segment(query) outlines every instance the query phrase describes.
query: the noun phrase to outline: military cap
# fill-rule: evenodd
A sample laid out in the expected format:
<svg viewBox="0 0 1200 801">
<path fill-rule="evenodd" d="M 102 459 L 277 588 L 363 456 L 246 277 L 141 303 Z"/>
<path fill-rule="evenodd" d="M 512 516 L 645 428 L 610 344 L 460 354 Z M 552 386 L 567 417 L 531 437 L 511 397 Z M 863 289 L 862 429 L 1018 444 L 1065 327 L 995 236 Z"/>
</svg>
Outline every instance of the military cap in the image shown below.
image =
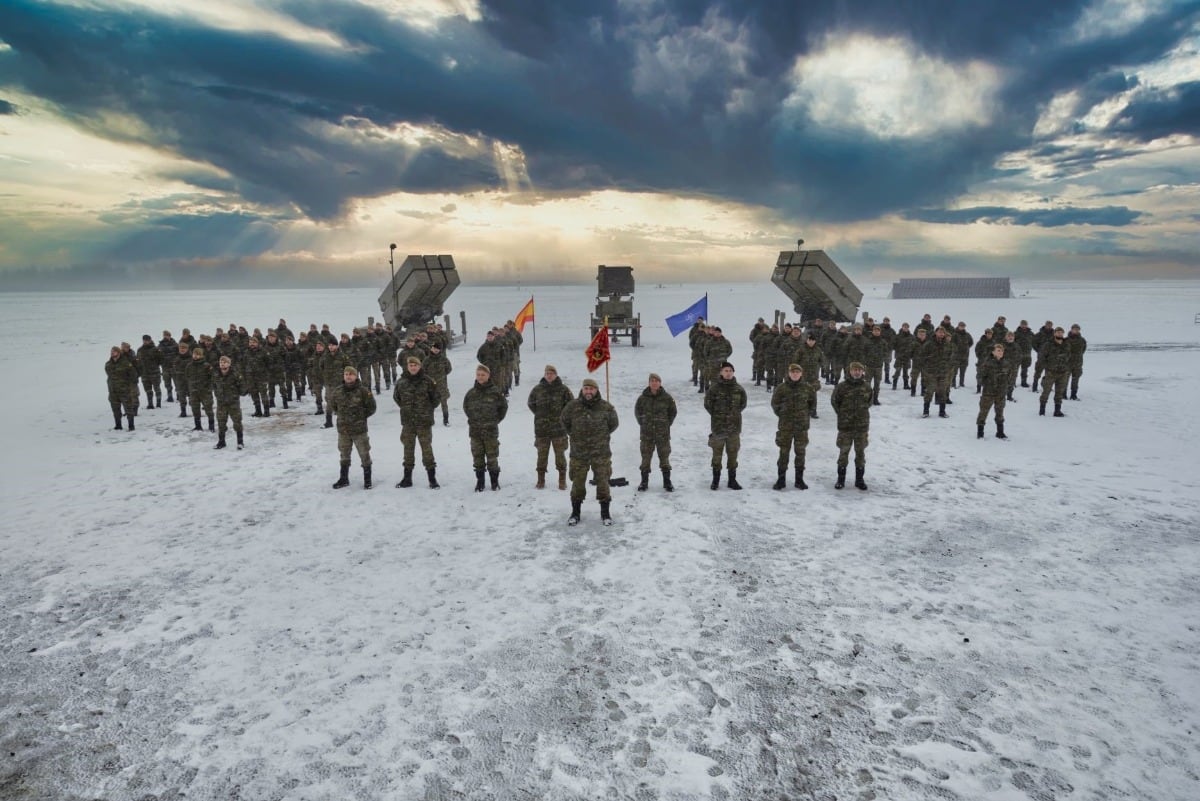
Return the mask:
<svg viewBox="0 0 1200 801">
<path fill-rule="evenodd" d="M 794 370 L 798 371 L 802 371 L 801 365 L 794 363 L 788 365 L 788 370 L 790 371 Z"/>
<path fill-rule="evenodd" d="M 344 367 L 343 374 L 351 374 L 358 377 L 358 370 L 353 366 L 348 365 Z"/>
<path fill-rule="evenodd" d="M 552 372 L 557 374 L 558 372 L 555 366 L 551 364 L 547 364 L 544 368 L 544 372 Z"/>
<path fill-rule="evenodd" d="M 489 374 L 491 373 L 490 369 L 487 365 L 483 364 L 478 364 L 476 368 L 476 372 L 481 370 Z"/>
<path fill-rule="evenodd" d="M 648 375 L 648 380 L 651 381 L 657 380 L 661 383 L 662 380 L 660 375 L 652 372 Z"/>
<path fill-rule="evenodd" d="M 861 362 L 856 361 L 850 363 L 848 367 L 849 370 L 853 370 L 857 369 L 864 372 L 866 368 L 864 366 Z"/>
<path fill-rule="evenodd" d="M 597 389 L 599 388 L 597 382 L 593 379 L 589 378 L 585 378 L 582 382 L 581 387 L 591 387 Z"/>
<path fill-rule="evenodd" d="M 407 364 L 415 364 L 419 366 L 422 364 L 421 359 L 414 355 L 409 355 L 406 360 Z"/>
<path fill-rule="evenodd" d="M 729 361 L 725 361 L 719 366 L 722 370 L 727 367 L 733 370 L 734 366 Z"/>
</svg>

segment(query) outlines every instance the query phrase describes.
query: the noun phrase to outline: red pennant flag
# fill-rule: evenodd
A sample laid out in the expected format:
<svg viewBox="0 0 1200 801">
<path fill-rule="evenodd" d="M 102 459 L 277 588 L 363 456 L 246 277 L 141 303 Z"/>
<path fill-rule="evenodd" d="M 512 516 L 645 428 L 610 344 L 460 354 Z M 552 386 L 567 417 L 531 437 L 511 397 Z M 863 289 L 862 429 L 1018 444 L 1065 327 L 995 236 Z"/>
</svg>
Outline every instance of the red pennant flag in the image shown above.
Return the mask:
<svg viewBox="0 0 1200 801">
<path fill-rule="evenodd" d="M 609 334 L 607 326 L 603 326 L 598 331 L 585 351 L 587 358 L 587 370 L 592 372 L 610 360 Z"/>
</svg>

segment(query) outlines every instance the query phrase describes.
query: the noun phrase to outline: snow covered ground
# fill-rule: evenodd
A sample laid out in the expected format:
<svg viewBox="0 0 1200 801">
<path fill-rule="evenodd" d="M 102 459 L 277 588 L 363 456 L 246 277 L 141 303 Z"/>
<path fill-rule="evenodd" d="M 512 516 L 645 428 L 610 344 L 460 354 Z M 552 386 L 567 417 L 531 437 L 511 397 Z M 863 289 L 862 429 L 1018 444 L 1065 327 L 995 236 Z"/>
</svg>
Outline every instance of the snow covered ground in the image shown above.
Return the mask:
<svg viewBox="0 0 1200 801">
<path fill-rule="evenodd" d="M 949 420 L 921 419 L 919 400 L 887 389 L 873 415 L 865 491 L 834 489 L 835 423 L 825 389 L 810 440 L 806 490 L 771 491 L 776 455 L 768 393 L 751 385 L 739 474 L 745 491 L 708 490 L 707 418 L 689 378 L 686 337 L 671 339 L 662 320 L 709 291 L 711 318 L 731 336 L 739 378 L 750 385 L 748 329 L 788 300 L 766 280 L 752 285 L 641 287 L 634 303 L 645 321 L 644 347 L 614 346 L 611 397 L 623 420 L 614 438 L 615 473 L 637 479 L 637 434 L 631 408 L 650 371 L 660 372 L 681 406 L 673 437 L 676 493 L 615 488 L 613 528 L 603 528 L 590 498 L 580 527 L 566 528 L 567 492 L 534 489 L 532 421 L 523 401 L 547 362 L 576 390 L 584 372 L 591 287 L 461 287 L 447 310 L 468 312 L 470 347 L 452 350 L 452 427 L 434 429 L 442 489 L 393 489 L 401 471 L 398 413 L 386 392 L 371 423 L 376 488 L 364 493 L 356 456 L 351 488 L 335 492 L 336 442 L 310 404 L 247 423 L 246 451 L 219 450 L 172 407 L 141 412 L 136 433 L 111 431 L 102 366 L 111 343 L 169 330 L 210 331 L 231 321 L 265 328 L 283 315 L 296 331 L 314 321 L 343 331 L 376 311 L 377 290 L 0 295 L 7 345 L 0 354 L 6 420 L 0 489 L 0 798 L 7 799 L 801 799 L 1200 799 L 1200 414 L 1200 282 L 1019 284 L 1013 300 L 888 301 L 886 286 L 867 287 L 863 310 L 900 322 L 949 313 L 976 334 L 997 317 L 1081 324 L 1090 343 L 1080 395 L 1063 420 L 1038 416 L 1035 395 L 1021 389 L 1007 411 L 1009 440 L 974 439 L 975 395 L 957 391 Z M 501 429 L 501 491 L 475 494 L 461 403 L 485 327 L 512 317 L 535 294 L 537 330 L 526 329 L 524 377 Z"/>
</svg>

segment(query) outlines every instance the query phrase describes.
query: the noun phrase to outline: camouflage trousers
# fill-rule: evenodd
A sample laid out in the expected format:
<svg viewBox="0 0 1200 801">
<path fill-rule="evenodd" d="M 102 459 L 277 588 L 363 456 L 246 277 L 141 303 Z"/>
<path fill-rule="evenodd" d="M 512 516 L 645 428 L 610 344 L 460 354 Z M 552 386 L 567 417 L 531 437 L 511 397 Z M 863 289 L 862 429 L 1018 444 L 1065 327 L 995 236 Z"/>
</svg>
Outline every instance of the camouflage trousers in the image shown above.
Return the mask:
<svg viewBox="0 0 1200 801">
<path fill-rule="evenodd" d="M 984 425 L 987 421 L 988 413 L 994 408 L 995 412 L 994 416 L 995 422 L 999 424 L 1004 422 L 1004 411 L 1006 404 L 1006 397 L 1002 395 L 996 396 L 987 393 L 983 393 L 980 398 L 979 411 L 976 422 L 980 426 Z"/>
<path fill-rule="evenodd" d="M 776 436 L 776 443 L 779 448 L 779 455 L 777 465 L 778 469 L 781 473 L 787 469 L 790 455 L 794 450 L 795 466 L 800 469 L 805 468 L 806 454 L 806 449 L 809 442 L 809 429 L 796 430 L 788 427 L 778 429 Z"/>
<path fill-rule="evenodd" d="M 324 387 L 322 379 L 318 371 L 314 370 L 309 372 L 308 382 L 309 390 L 319 405 L 321 405 L 324 392 Z"/>
<path fill-rule="evenodd" d="M 198 414 L 202 408 L 208 416 L 212 416 L 213 412 L 214 397 L 211 390 L 194 390 L 189 392 L 189 399 L 192 409 L 194 415 Z"/>
<path fill-rule="evenodd" d="M 223 437 L 227 430 L 227 422 L 232 419 L 234 433 L 242 433 L 243 429 L 242 420 L 242 412 L 240 407 L 240 403 L 234 404 L 226 404 L 218 403 L 216 407 L 216 418 L 218 434 Z"/>
<path fill-rule="evenodd" d="M 298 399 L 303 392 L 304 386 L 303 373 L 299 371 L 285 373 L 285 382 L 288 388 L 288 393 L 290 397 L 294 397 Z"/>
<path fill-rule="evenodd" d="M 923 388 L 923 396 L 926 401 L 932 401 L 935 395 L 938 403 L 944 403 L 949 397 L 949 373 L 927 369 L 922 371 L 921 381 Z"/>
<path fill-rule="evenodd" d="M 285 374 L 281 371 L 269 373 L 267 379 L 268 392 L 266 398 L 273 401 L 277 388 L 281 397 L 287 400 L 291 400 L 290 389 L 287 384 Z"/>
<path fill-rule="evenodd" d="M 141 380 L 143 389 L 145 392 L 148 402 L 152 401 L 156 397 L 160 402 L 162 397 L 161 382 L 160 376 L 157 372 L 152 375 L 143 376 Z"/>
<path fill-rule="evenodd" d="M 881 384 L 883 377 L 883 366 L 866 367 L 866 377 L 870 380 L 874 399 L 878 399 Z"/>
<path fill-rule="evenodd" d="M 432 444 L 432 426 L 402 425 L 401 440 L 404 450 L 403 467 L 407 469 L 413 468 L 415 464 L 415 446 L 419 441 L 421 450 L 423 466 L 428 470 L 436 467 Z"/>
<path fill-rule="evenodd" d="M 264 409 L 267 407 L 269 398 L 267 390 L 267 383 L 265 378 L 248 378 L 247 383 L 247 393 L 253 402 L 256 409 Z"/>
<path fill-rule="evenodd" d="M 738 465 L 738 454 L 740 450 L 740 434 L 719 434 L 711 433 L 708 439 L 708 444 L 712 451 L 711 465 L 713 469 L 722 469 L 722 456 L 725 455 L 727 462 L 726 466 L 730 469 L 736 469 Z"/>
<path fill-rule="evenodd" d="M 571 480 L 570 497 L 572 501 L 581 501 L 587 497 L 587 479 L 590 470 L 594 477 L 596 488 L 596 500 L 603 501 L 611 501 L 610 481 L 612 469 L 611 456 L 586 457 L 578 456 L 572 453 L 570 459 L 569 473 Z"/>
<path fill-rule="evenodd" d="M 1083 371 L 1081 366 L 1070 368 L 1070 393 L 1073 395 L 1077 394 L 1079 381 Z"/>
<path fill-rule="evenodd" d="M 176 399 L 182 404 L 188 396 L 189 390 L 186 375 L 182 369 L 176 372 L 173 378 L 174 382 L 175 394 Z"/>
<path fill-rule="evenodd" d="M 1043 374 L 1044 368 L 1044 361 L 1039 353 L 1039 355 L 1035 363 L 1034 374 L 1034 384 L 1037 384 Z"/>
<path fill-rule="evenodd" d="M 1053 399 L 1056 404 L 1061 403 L 1065 396 L 1067 391 L 1067 387 L 1071 372 L 1067 371 L 1052 373 L 1047 371 L 1044 376 L 1042 383 L 1042 389 L 1040 397 L 1040 402 L 1045 403 L 1049 397 L 1053 388 Z"/>
<path fill-rule="evenodd" d="M 899 377 L 902 381 L 906 388 L 909 383 L 909 368 L 911 360 L 907 359 L 896 358 L 893 364 L 893 378 Z"/>
<path fill-rule="evenodd" d="M 447 377 L 443 377 L 435 379 L 435 384 L 441 397 L 440 407 L 443 415 L 443 420 L 448 420 L 448 400 L 450 396 Z M 396 380 L 393 377 L 393 382 Z"/>
<path fill-rule="evenodd" d="M 568 437 L 564 435 L 559 437 L 545 437 L 535 438 L 534 443 L 537 454 L 536 470 L 541 474 L 548 470 L 549 452 L 553 448 L 555 459 L 555 468 L 560 474 L 567 469 L 567 453 Z"/>
<path fill-rule="evenodd" d="M 490 471 L 496 471 L 500 470 L 498 461 L 499 447 L 498 426 L 477 427 L 471 426 L 469 430 L 470 445 L 474 470 L 480 470 L 486 468 Z"/>
<path fill-rule="evenodd" d="M 1022 357 L 1020 374 L 1020 378 L 1023 386 L 1027 383 L 1028 375 L 1028 370 L 1032 363 L 1032 357 L 1029 353 L 1025 353 Z"/>
<path fill-rule="evenodd" d="M 958 361 L 956 368 L 957 383 L 952 376 L 951 386 L 953 386 L 956 382 L 959 387 L 964 387 L 966 373 L 969 366 L 969 359 L 963 358 Z"/>
<path fill-rule="evenodd" d="M 351 452 L 352 448 L 357 450 L 362 468 L 371 466 L 369 433 L 365 432 L 354 434 L 338 431 L 338 448 L 340 464 L 347 466 L 351 464 Z"/>
<path fill-rule="evenodd" d="M 656 437 L 640 437 L 640 447 L 641 459 L 640 468 L 641 472 L 649 472 L 651 468 L 651 462 L 653 455 L 657 452 L 660 470 L 671 470 L 670 460 L 671 444 L 669 434 Z"/>
<path fill-rule="evenodd" d="M 380 361 L 376 361 L 370 364 L 371 373 L 368 375 L 372 375 L 374 380 L 374 386 L 378 389 L 381 385 L 381 380 L 385 371 L 385 366 Z"/>
<path fill-rule="evenodd" d="M 137 409 L 125 401 L 114 401 L 110 400 L 110 407 L 114 415 L 121 416 L 131 417 L 136 415 Z"/>
<path fill-rule="evenodd" d="M 868 430 L 863 429 L 852 431 L 838 431 L 836 442 L 839 452 L 836 466 L 840 469 L 847 468 L 850 450 L 853 446 L 855 453 L 855 468 L 866 468 L 865 451 L 869 443 Z"/>
</svg>

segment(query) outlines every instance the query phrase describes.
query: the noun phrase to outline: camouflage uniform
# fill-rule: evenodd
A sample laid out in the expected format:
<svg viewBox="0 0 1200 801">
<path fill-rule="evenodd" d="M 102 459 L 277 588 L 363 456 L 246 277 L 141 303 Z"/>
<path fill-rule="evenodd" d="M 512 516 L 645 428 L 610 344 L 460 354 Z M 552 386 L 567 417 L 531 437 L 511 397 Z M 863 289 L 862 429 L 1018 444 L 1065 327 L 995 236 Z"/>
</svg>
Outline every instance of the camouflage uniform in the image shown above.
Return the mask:
<svg viewBox="0 0 1200 801">
<path fill-rule="evenodd" d="M 562 423 L 562 411 L 575 398 L 556 373 L 553 381 L 547 381 L 544 376 L 530 392 L 527 401 L 527 406 L 534 416 L 534 442 L 537 454 L 536 468 L 539 486 L 544 485 L 544 476 L 548 469 L 549 451 L 553 448 L 560 489 L 565 489 L 568 438 Z"/>
<path fill-rule="evenodd" d="M 691 357 L 691 379 L 693 386 L 697 386 L 699 382 L 699 373 L 701 372 L 702 356 L 700 349 L 702 338 L 707 336 L 704 321 L 700 319 L 693 323 L 688 333 L 689 346 Z"/>
<path fill-rule="evenodd" d="M 174 402 L 175 376 L 176 366 L 178 362 L 178 343 L 165 331 L 164 336 L 159 342 L 158 346 L 163 376 L 163 381 L 167 394 L 167 402 Z"/>
<path fill-rule="evenodd" d="M 929 341 L 924 329 L 919 329 L 914 336 L 911 353 L 910 395 L 915 397 L 919 387 L 923 397 L 925 390 L 924 370 L 925 348 Z"/>
<path fill-rule="evenodd" d="M 994 407 L 994 416 L 997 428 L 997 436 L 1004 438 L 1004 412 L 1007 395 L 1010 391 L 1012 362 L 1006 349 L 1004 356 L 998 359 L 993 353 L 986 358 L 979 370 L 980 381 L 982 386 L 979 412 L 977 420 L 978 435 L 981 439 L 989 411 Z"/>
<path fill-rule="evenodd" d="M 320 369 L 325 390 L 326 427 L 332 427 L 332 410 L 331 406 L 333 393 L 342 386 L 345 367 L 354 366 L 351 356 L 343 352 L 339 343 L 335 341 L 332 345 L 338 349 L 336 351 L 328 346 L 321 363 Z"/>
<path fill-rule="evenodd" d="M 589 471 L 594 475 L 597 500 L 604 506 L 611 501 L 610 481 L 612 466 L 610 443 L 611 433 L 617 429 L 619 421 L 615 408 L 597 393 L 590 399 L 586 399 L 581 389 L 580 395 L 567 404 L 561 415 L 561 423 L 570 440 L 570 467 L 571 487 L 570 496 L 573 503 L 581 502 L 586 496 L 587 479 Z"/>
<path fill-rule="evenodd" d="M 886 349 L 884 355 L 884 375 L 883 379 L 885 384 L 891 382 L 890 366 L 895 345 L 895 339 L 898 333 L 891 325 L 889 320 L 886 319 L 880 324 L 881 334 L 886 344 Z"/>
<path fill-rule="evenodd" d="M 708 440 L 712 453 L 711 465 L 714 473 L 714 485 L 718 482 L 722 464 L 722 454 L 725 454 L 731 482 L 736 483 L 736 472 L 740 447 L 740 435 L 742 424 L 742 412 L 747 404 L 747 394 L 735 378 L 725 378 L 719 375 L 705 392 L 704 406 L 710 417 L 710 434 Z"/>
<path fill-rule="evenodd" d="M 287 385 L 285 372 L 283 346 L 274 333 L 269 333 L 265 343 L 261 347 L 264 355 L 267 383 L 267 393 L 264 403 L 264 407 L 275 407 L 275 392 L 279 390 L 283 408 L 287 409 L 290 398 L 290 390 Z"/>
<path fill-rule="evenodd" d="M 435 382 L 423 369 L 413 374 L 406 369 L 398 378 L 393 391 L 393 398 L 400 411 L 402 428 L 401 439 L 404 449 L 403 465 L 406 479 L 411 479 L 411 471 L 415 464 L 415 445 L 420 442 L 423 466 L 430 472 L 436 467 L 432 444 L 432 429 L 435 411 L 442 399 Z"/>
<path fill-rule="evenodd" d="M 909 369 L 916 340 L 912 333 L 907 328 L 902 328 L 895 336 L 892 342 L 894 357 L 892 380 L 892 387 L 894 391 L 900 383 L 903 379 L 903 389 L 909 389 L 910 375 Z"/>
<path fill-rule="evenodd" d="M 499 445 L 499 424 L 507 415 L 508 403 L 499 387 L 490 378 L 482 384 L 476 380 L 463 398 L 463 410 L 467 420 L 473 464 L 479 483 L 478 487 L 482 489 L 482 475 L 485 465 L 495 484 L 495 478 L 500 470 L 498 461 Z"/>
<path fill-rule="evenodd" d="M 879 333 L 872 332 L 871 336 L 867 337 L 867 347 L 864 364 L 866 371 L 867 378 L 871 384 L 873 392 L 873 405 L 880 405 L 879 396 L 880 387 L 883 377 L 883 369 L 887 359 L 889 348 L 880 331 Z"/>
<path fill-rule="evenodd" d="M 706 392 L 708 388 L 717 377 L 721 364 L 729 359 L 732 354 L 732 343 L 721 334 L 714 333 L 705 344 L 703 350 L 705 365 L 703 388 Z"/>
<path fill-rule="evenodd" d="M 506 352 L 504 345 L 494 332 L 489 331 L 484 341 L 478 349 L 476 354 L 478 362 L 489 368 L 491 380 L 503 393 L 507 391 L 506 386 L 505 368 Z"/>
<path fill-rule="evenodd" d="M 147 402 L 147 408 L 155 408 L 156 403 L 161 409 L 162 397 L 161 376 L 162 356 L 157 346 L 148 340 L 143 340 L 143 344 L 137 351 L 137 363 L 140 368 L 142 386 L 146 394 Z"/>
<path fill-rule="evenodd" d="M 848 374 L 848 365 L 853 362 L 858 362 L 866 366 L 869 343 L 867 337 L 859 330 L 854 330 L 844 343 L 841 353 L 841 371 L 839 375 L 839 379 Z M 868 381 L 871 373 L 868 370 Z"/>
<path fill-rule="evenodd" d="M 767 371 L 766 354 L 763 347 L 765 339 L 771 328 L 760 318 L 749 332 L 748 339 L 752 346 L 752 379 L 759 386 Z"/>
<path fill-rule="evenodd" d="M 515 324 L 510 320 L 506 325 L 506 336 L 511 345 L 510 371 L 514 385 L 519 386 L 520 372 L 520 348 L 524 341 L 522 333 L 516 329 Z"/>
<path fill-rule="evenodd" d="M 1087 346 L 1087 341 L 1076 327 L 1072 326 L 1065 339 L 1070 349 L 1070 362 L 1069 366 L 1070 380 L 1070 400 L 1078 400 L 1077 394 L 1079 381 L 1082 374 L 1084 356 Z"/>
<path fill-rule="evenodd" d="M 294 341 L 285 341 L 282 352 L 285 377 L 285 383 L 287 390 L 285 398 L 290 399 L 294 397 L 297 401 L 304 396 L 303 385 L 304 355 Z"/>
<path fill-rule="evenodd" d="M 215 430 L 212 384 L 212 368 L 203 356 L 198 357 L 193 350 L 192 360 L 188 362 L 186 367 L 188 391 L 194 420 L 194 430 L 201 430 L 201 408 L 205 413 L 209 423 L 209 431 Z"/>
<path fill-rule="evenodd" d="M 677 405 L 673 397 L 661 385 L 658 391 L 654 393 L 648 385 L 638 398 L 634 408 L 635 418 L 639 426 L 639 440 L 641 457 L 640 470 L 644 477 L 650 473 L 652 456 L 657 452 L 660 468 L 668 478 L 671 470 L 670 457 L 671 449 L 670 430 L 677 413 Z"/>
<path fill-rule="evenodd" d="M 1032 363 L 1032 356 L 1034 349 L 1034 333 L 1025 321 L 1020 324 L 1015 330 L 1015 339 L 1022 350 L 1022 355 L 1020 369 L 1020 381 L 1022 387 L 1028 387 L 1028 370 Z"/>
<path fill-rule="evenodd" d="M 822 384 L 820 376 L 825 360 L 823 352 L 816 342 L 815 338 L 810 340 L 811 334 L 806 336 L 805 343 L 796 351 L 794 361 L 801 366 L 803 373 L 803 379 L 813 387 L 814 393 L 819 393 Z M 812 417 L 817 417 L 815 400 L 812 411 Z"/>
<path fill-rule="evenodd" d="M 270 416 L 268 388 L 268 357 L 256 340 L 251 339 L 241 364 L 242 373 L 246 383 L 246 390 L 252 401 L 254 408 L 253 416 Z"/>
<path fill-rule="evenodd" d="M 861 482 L 865 467 L 865 451 L 869 444 L 870 409 L 872 405 L 872 392 L 865 379 L 851 376 L 838 384 L 832 393 L 831 404 L 837 417 L 838 432 L 836 442 L 839 452 L 837 463 L 839 479 L 839 485 L 843 483 L 849 459 L 849 451 L 853 446 L 855 453 L 856 483 Z"/>
<path fill-rule="evenodd" d="M 1032 390 L 1037 391 L 1038 383 L 1044 370 L 1044 361 L 1042 355 L 1044 345 L 1049 341 L 1053 339 L 1054 327 L 1051 322 L 1047 322 L 1033 334 L 1032 341 L 1033 352 L 1037 354 L 1037 357 L 1034 368 L 1034 378 L 1032 384 Z"/>
<path fill-rule="evenodd" d="M 965 375 L 970 363 L 970 358 L 975 339 L 963 325 L 953 331 L 952 340 L 955 351 L 955 372 L 957 376 L 957 383 L 952 375 L 951 386 L 965 387 Z"/>
<path fill-rule="evenodd" d="M 977 393 L 981 391 L 981 373 L 982 367 L 985 362 L 991 355 L 992 349 L 997 342 L 989 327 L 981 333 L 981 336 L 974 346 L 974 350 L 976 358 L 976 373 Z"/>
<path fill-rule="evenodd" d="M 349 385 L 343 379 L 330 394 L 329 407 L 337 419 L 338 448 L 340 465 L 347 472 L 351 462 L 351 449 L 357 449 L 363 470 L 368 472 L 372 464 L 367 419 L 375 413 L 377 406 L 374 396 L 369 389 L 357 378 Z M 366 475 L 369 482 L 369 471 Z"/>
<path fill-rule="evenodd" d="M 111 354 L 105 365 L 108 397 L 115 424 L 114 430 L 122 429 L 122 416 L 127 418 L 131 431 L 134 427 L 134 420 L 137 410 L 130 402 L 130 388 L 136 393 L 137 381 L 137 372 L 134 363 L 118 352 L 115 359 Z"/>
<path fill-rule="evenodd" d="M 324 414 L 324 378 L 322 364 L 325 354 L 325 342 L 318 336 L 313 336 L 308 339 L 306 357 L 306 369 L 308 377 L 308 387 L 316 402 L 316 408 L 315 415 Z"/>
<path fill-rule="evenodd" d="M 239 448 L 242 444 L 243 430 L 240 397 L 246 393 L 243 377 L 232 366 L 226 371 L 216 370 L 211 377 L 216 401 L 216 413 L 218 432 L 218 447 L 224 447 L 228 421 L 231 417 Z"/>
<path fill-rule="evenodd" d="M 368 328 L 364 337 L 364 348 L 367 352 L 369 368 L 368 381 L 373 376 L 376 395 L 381 392 L 382 377 L 384 373 L 383 362 L 385 355 L 384 350 L 384 344 L 374 328 Z"/>
<path fill-rule="evenodd" d="M 771 407 L 778 419 L 777 425 L 776 444 L 779 448 L 777 467 L 779 479 L 778 488 L 782 490 L 790 456 L 794 450 L 797 487 L 801 485 L 805 464 L 806 450 L 809 439 L 810 420 L 816 405 L 818 384 L 813 385 L 806 374 L 798 380 L 793 380 L 790 376 L 777 387 L 771 398 Z"/>
<path fill-rule="evenodd" d="M 423 369 L 433 380 L 438 390 L 441 399 L 440 404 L 444 425 L 449 425 L 448 408 L 449 391 L 448 382 L 448 375 L 452 370 L 452 365 L 445 352 L 439 348 L 437 354 L 431 351 L 423 363 Z"/>
<path fill-rule="evenodd" d="M 1071 347 L 1065 338 L 1060 341 L 1052 338 L 1043 345 L 1039 361 L 1044 365 L 1045 371 L 1040 399 L 1040 414 L 1044 414 L 1047 401 L 1053 388 L 1055 409 L 1054 416 L 1065 416 L 1061 411 L 1061 404 L 1066 394 L 1071 368 Z"/>
<path fill-rule="evenodd" d="M 940 408 L 939 416 L 945 417 L 945 406 L 949 398 L 949 381 L 950 371 L 954 363 L 954 347 L 948 336 L 938 333 L 932 341 L 925 343 L 922 354 L 922 379 L 924 386 L 924 407 L 926 415 L 935 394 Z"/>
</svg>

